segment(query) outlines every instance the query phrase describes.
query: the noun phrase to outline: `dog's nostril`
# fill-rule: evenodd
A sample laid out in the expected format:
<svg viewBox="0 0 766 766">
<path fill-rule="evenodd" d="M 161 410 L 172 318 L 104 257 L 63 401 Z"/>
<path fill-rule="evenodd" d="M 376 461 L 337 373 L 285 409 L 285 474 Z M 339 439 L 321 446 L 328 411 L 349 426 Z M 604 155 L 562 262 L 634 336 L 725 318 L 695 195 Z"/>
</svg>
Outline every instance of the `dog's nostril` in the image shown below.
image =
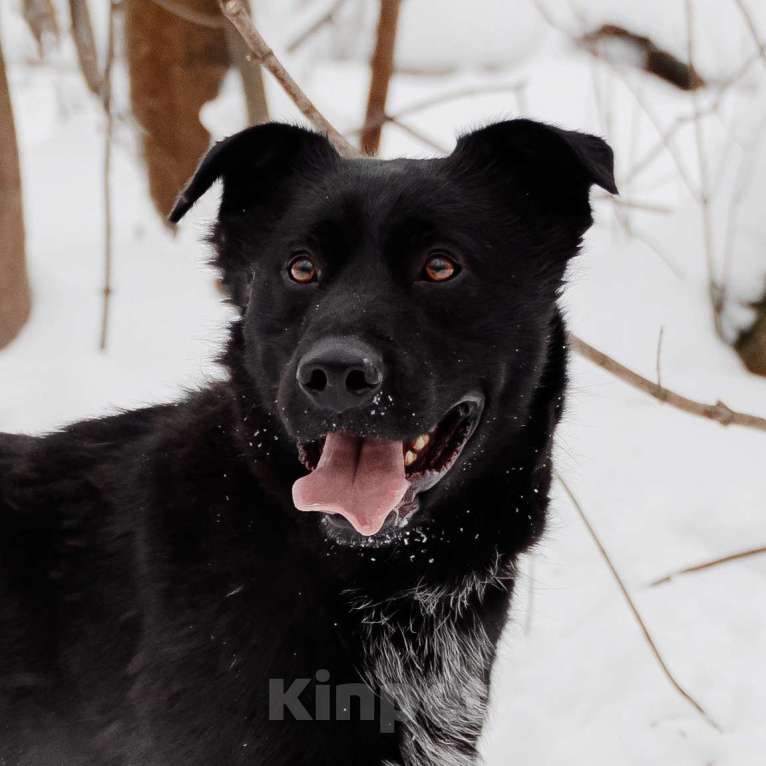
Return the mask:
<svg viewBox="0 0 766 766">
<path fill-rule="evenodd" d="M 345 383 L 348 390 L 355 393 L 362 393 L 375 385 L 375 384 L 368 381 L 364 371 L 362 370 L 352 370 L 347 374 Z"/>
<path fill-rule="evenodd" d="M 319 392 L 324 391 L 327 386 L 328 381 L 326 373 L 321 369 L 316 368 L 312 371 L 305 385 L 313 391 Z"/>
</svg>

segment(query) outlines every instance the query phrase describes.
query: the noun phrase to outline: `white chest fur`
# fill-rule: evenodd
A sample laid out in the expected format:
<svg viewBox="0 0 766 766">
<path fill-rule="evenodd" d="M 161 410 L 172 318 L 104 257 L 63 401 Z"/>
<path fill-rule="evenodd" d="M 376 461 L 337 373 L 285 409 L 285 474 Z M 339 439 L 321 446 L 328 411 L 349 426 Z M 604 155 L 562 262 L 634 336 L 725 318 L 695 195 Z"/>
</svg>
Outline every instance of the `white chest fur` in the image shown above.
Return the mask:
<svg viewBox="0 0 766 766">
<path fill-rule="evenodd" d="M 360 613 L 365 639 L 366 654 L 364 672 L 370 686 L 388 696 L 396 709 L 397 725 L 402 732 L 401 761 L 382 766 L 476 766 L 478 759 L 475 746 L 485 720 L 488 698 L 487 679 L 494 649 L 480 621 L 462 619 L 467 609 L 482 599 L 487 586 L 498 582 L 497 571 L 488 576 L 471 575 L 456 589 L 418 587 L 376 604 L 357 592 L 353 594 L 353 608 Z"/>
</svg>

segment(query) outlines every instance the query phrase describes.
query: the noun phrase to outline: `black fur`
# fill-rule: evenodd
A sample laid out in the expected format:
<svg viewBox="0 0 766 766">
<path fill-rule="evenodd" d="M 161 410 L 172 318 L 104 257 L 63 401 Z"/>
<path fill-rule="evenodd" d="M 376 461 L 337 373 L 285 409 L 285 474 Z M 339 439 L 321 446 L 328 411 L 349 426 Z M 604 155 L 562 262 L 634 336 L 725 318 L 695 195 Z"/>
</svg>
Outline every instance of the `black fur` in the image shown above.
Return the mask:
<svg viewBox="0 0 766 766">
<path fill-rule="evenodd" d="M 593 182 L 614 193 L 611 150 L 600 139 L 524 120 L 489 126 L 463 137 L 450 157 L 431 160 L 342 160 L 322 136 L 277 123 L 251 128 L 215 146 L 204 160 L 170 216 L 176 222 L 217 178 L 223 181 L 222 203 L 212 238 L 225 283 L 241 311 L 223 358 L 231 378 L 178 402 L 80 423 L 43 438 L 0 435 L 0 764 L 59 765 L 359 764 L 414 763 L 405 742 L 413 730 L 398 723 L 392 734 L 352 710 L 351 721 L 269 721 L 269 679 L 313 678 L 303 698 L 310 709 L 321 668 L 330 672 L 330 685 L 369 682 L 367 653 L 377 630 L 363 606 L 390 603 L 385 634 L 424 664 L 424 673 L 441 661 L 428 639 L 437 620 L 451 620 L 458 636 L 483 631 L 494 648 L 506 618 L 517 555 L 537 541 L 544 527 L 553 432 L 561 414 L 566 377 L 565 333 L 556 302 L 565 267 L 591 222 L 588 192 Z M 336 429 L 391 438 L 411 437 L 429 428 L 467 391 L 477 389 L 487 398 L 480 426 L 443 482 L 421 496 L 420 508 L 404 532 L 391 533 L 379 544 L 331 532 L 318 513 L 300 513 L 293 508 L 289 488 L 305 471 L 297 460 L 296 443 Z M 307 408 L 295 383 L 295 362 L 317 339 L 327 335 L 353 335 L 376 347 L 391 372 L 384 389 L 389 405 L 380 413 L 363 407 L 331 417 Z M 442 285 L 419 281 L 423 260 L 432 247 L 448 250 L 463 267 L 458 277 Z M 434 612 L 407 595 L 418 585 L 422 592 L 458 593 L 467 580 L 487 574 L 490 586 L 470 592 L 461 608 L 448 600 Z M 300 287 L 285 277 L 285 263 L 296 249 L 309 250 L 320 264 L 321 281 Z M 451 739 L 450 725 L 425 711 L 421 724 L 434 738 Z M 454 749 L 470 762 L 476 742 L 455 738 Z M 491 655 L 481 670 L 488 681 Z"/>
</svg>

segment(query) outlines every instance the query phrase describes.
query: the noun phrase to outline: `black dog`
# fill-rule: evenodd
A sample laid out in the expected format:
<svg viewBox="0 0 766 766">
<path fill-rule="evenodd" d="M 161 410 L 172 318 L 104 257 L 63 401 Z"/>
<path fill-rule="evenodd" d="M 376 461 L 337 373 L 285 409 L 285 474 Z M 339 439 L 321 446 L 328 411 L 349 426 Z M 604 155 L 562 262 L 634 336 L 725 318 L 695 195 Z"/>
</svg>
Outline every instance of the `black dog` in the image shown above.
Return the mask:
<svg viewBox="0 0 766 766">
<path fill-rule="evenodd" d="M 429 160 L 343 160 L 320 134 L 277 123 L 251 128 L 214 146 L 170 214 L 175 223 L 218 178 L 224 183 L 220 212 L 212 236 L 225 285 L 241 311 L 224 356 L 231 378 L 178 402 L 76 424 L 44 438 L 0 435 L 0 763 L 34 765 L 376 764 L 460 766 L 475 763 L 495 649 L 508 609 L 516 559 L 543 531 L 551 473 L 551 445 L 565 389 L 565 334 L 556 301 L 566 267 L 591 222 L 589 188 L 594 183 L 614 193 L 612 152 L 600 138 L 516 119 L 466 134 L 449 157 Z"/>
</svg>

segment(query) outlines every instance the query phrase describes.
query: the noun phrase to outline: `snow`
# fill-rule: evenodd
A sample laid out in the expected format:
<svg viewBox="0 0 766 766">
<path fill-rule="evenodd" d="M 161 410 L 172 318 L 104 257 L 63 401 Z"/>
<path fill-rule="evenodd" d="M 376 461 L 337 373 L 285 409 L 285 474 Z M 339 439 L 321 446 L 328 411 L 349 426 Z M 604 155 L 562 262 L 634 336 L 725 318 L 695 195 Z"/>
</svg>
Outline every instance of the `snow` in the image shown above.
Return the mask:
<svg viewBox="0 0 766 766">
<path fill-rule="evenodd" d="M 708 764 L 739 766 L 762 763 L 766 745 L 766 557 L 746 559 L 649 588 L 650 581 L 677 568 L 766 542 L 766 435 L 719 425 L 675 411 L 628 387 L 583 360 L 574 358 L 567 414 L 557 437 L 557 469 L 570 485 L 610 553 L 666 662 L 682 686 L 701 703 L 722 731 L 712 728 L 665 680 L 603 561 L 563 491 L 555 489 L 547 538 L 524 562 L 516 598 L 494 673 L 491 712 L 482 747 L 487 764 Z M 229 313 L 215 287 L 202 237 L 215 209 L 215 194 L 200 202 L 173 236 L 149 207 L 136 130 L 127 115 L 124 70 L 117 67 L 118 120 L 115 147 L 115 283 L 109 351 L 97 352 L 101 278 L 101 177 L 103 117 L 80 81 L 69 46 L 55 53 L 56 68 L 29 64 L 34 48 L 14 4 L 1 8 L 3 41 L 8 60 L 21 149 L 34 311 L 19 339 L 0 353 L 0 430 L 42 432 L 71 420 L 175 397 L 221 374 L 214 362 Z M 487 3 L 482 16 L 456 0 L 445 1 L 432 24 L 424 0 L 407 0 L 400 59 L 412 73 L 397 76 L 391 90 L 390 112 L 436 93 L 480 85 L 524 82 L 524 90 L 458 100 L 409 116 L 406 120 L 448 150 L 461 130 L 519 113 L 607 135 L 615 148 L 623 200 L 664 207 L 663 213 L 616 205 L 595 193 L 596 224 L 572 270 L 563 304 L 573 331 L 650 378 L 655 378 L 658 336 L 662 328 L 662 382 L 688 396 L 766 416 L 766 380 L 750 375 L 712 331 L 700 211 L 666 150 L 632 183 L 624 183 L 628 170 L 658 142 L 658 132 L 693 110 L 692 98 L 636 71 L 594 61 L 539 18 L 533 4 Z M 703 122 L 713 195 L 711 218 L 717 274 L 731 242 L 730 297 L 725 323 L 730 336 L 748 319 L 746 306 L 766 285 L 765 154 L 760 143 L 766 111 L 764 68 L 758 60 Z M 369 46 L 375 17 L 348 9 L 337 30 L 328 29 L 287 62 L 319 106 L 345 131 L 363 120 Z M 684 57 L 685 21 L 682 2 L 580 2 L 576 14 L 570 4 L 547 3 L 557 21 L 575 33 L 606 21 L 626 24 Z M 705 76 L 720 82 L 756 49 L 734 3 L 695 2 L 699 68 Z M 264 33 L 279 52 L 327 3 L 258 1 Z M 228 77 L 218 100 L 204 109 L 203 119 L 217 137 L 245 125 L 236 77 Z M 690 122 L 676 134 L 673 146 L 692 184 L 699 184 L 694 128 Z M 384 155 L 427 156 L 433 151 L 395 127 L 387 127 L 383 143 Z M 297 112 L 272 83 L 268 86 L 274 117 L 297 121 Z M 748 6 L 766 39 L 766 7 L 751 1 Z M 489 30 L 486 45 L 477 45 L 479 18 Z M 717 96 L 714 89 L 699 96 L 702 110 Z M 736 225 L 728 232 L 731 209 L 737 210 Z M 631 235 L 615 213 L 627 214 Z"/>
</svg>

